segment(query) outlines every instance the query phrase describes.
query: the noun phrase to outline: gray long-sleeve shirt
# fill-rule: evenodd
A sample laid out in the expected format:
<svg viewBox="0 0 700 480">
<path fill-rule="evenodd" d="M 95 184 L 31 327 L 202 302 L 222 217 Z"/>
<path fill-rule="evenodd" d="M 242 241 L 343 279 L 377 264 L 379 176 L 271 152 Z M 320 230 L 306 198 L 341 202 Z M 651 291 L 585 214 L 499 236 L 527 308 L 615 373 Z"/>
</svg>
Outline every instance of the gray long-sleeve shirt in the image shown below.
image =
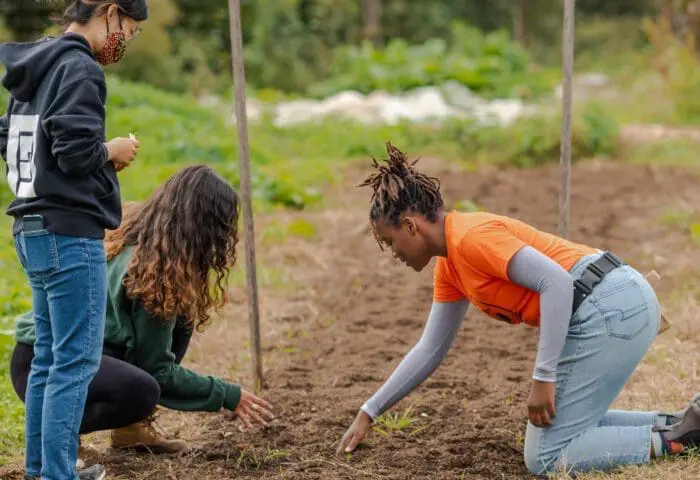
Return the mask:
<svg viewBox="0 0 700 480">
<path fill-rule="evenodd" d="M 534 248 L 526 246 L 513 256 L 508 266 L 508 276 L 512 282 L 539 293 L 540 297 L 540 336 L 533 378 L 540 381 L 555 382 L 558 363 L 567 335 L 573 300 L 573 278 L 564 268 Z M 361 407 L 373 419 L 390 408 L 423 382 L 439 366 L 450 347 L 462 323 L 469 305 L 466 299 L 454 302 L 434 302 L 421 338 L 405 357 L 389 378 L 371 398 Z"/>
</svg>

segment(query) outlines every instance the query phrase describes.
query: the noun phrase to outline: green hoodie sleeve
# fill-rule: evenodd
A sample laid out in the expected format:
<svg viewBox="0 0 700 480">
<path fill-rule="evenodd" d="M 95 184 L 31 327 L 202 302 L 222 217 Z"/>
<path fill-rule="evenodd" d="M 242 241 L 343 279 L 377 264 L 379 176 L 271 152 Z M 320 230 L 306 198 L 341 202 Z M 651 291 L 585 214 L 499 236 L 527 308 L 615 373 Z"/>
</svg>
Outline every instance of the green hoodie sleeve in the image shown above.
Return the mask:
<svg viewBox="0 0 700 480">
<path fill-rule="evenodd" d="M 144 370 L 153 376 L 162 389 L 159 404 L 167 408 L 183 411 L 218 411 L 223 407 L 232 411 L 237 407 L 241 393 L 240 386 L 209 376 L 200 375 L 175 363 L 175 355 L 171 352 L 173 330 L 176 322 L 164 322 L 149 315 L 136 301 L 132 316 L 135 339 L 135 344 L 127 348 L 125 360 Z"/>
</svg>

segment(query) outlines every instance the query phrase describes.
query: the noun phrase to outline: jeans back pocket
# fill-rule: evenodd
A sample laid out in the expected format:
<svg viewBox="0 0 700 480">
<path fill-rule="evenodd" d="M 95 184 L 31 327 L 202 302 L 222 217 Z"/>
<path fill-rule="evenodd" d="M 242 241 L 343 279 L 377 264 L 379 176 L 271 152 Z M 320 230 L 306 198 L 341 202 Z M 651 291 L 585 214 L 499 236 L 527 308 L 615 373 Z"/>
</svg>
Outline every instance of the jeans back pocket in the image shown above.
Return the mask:
<svg viewBox="0 0 700 480">
<path fill-rule="evenodd" d="M 634 272 L 630 272 L 627 266 L 610 273 L 606 279 L 591 296 L 591 301 L 604 317 L 608 335 L 625 339 L 633 339 L 651 323 L 650 299 L 635 277 Z"/>
<path fill-rule="evenodd" d="M 20 233 L 20 242 L 22 243 L 25 259 L 25 269 L 27 274 L 36 275 L 49 275 L 59 269 L 59 260 L 57 243 L 55 234 L 51 233 L 46 230 L 39 230 L 41 231 L 25 232 Z"/>
</svg>

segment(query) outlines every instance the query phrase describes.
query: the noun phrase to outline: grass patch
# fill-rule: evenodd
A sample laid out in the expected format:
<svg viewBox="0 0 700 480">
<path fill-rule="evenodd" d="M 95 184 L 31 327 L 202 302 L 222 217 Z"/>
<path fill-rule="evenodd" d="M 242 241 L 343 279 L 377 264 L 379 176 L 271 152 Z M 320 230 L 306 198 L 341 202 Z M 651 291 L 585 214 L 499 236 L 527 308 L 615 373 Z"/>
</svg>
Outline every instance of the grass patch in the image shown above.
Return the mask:
<svg viewBox="0 0 700 480">
<path fill-rule="evenodd" d="M 304 219 L 298 218 L 288 222 L 284 222 L 279 220 L 273 221 L 265 226 L 262 235 L 262 241 L 269 245 L 283 243 L 287 237 L 295 237 L 310 240 L 316 237 L 317 233 L 316 226 L 311 222 Z"/>
<path fill-rule="evenodd" d="M 387 412 L 377 418 L 374 423 L 373 430 L 381 435 L 385 437 L 397 432 L 404 432 L 412 435 L 417 433 L 427 427 L 427 425 L 421 425 L 422 421 L 418 416 L 414 414 L 412 407 L 408 407 L 402 412 Z"/>
<path fill-rule="evenodd" d="M 236 461 L 236 467 L 239 468 L 258 470 L 262 468 L 268 467 L 272 464 L 288 458 L 292 455 L 292 451 L 289 450 L 275 449 L 268 447 L 264 450 L 263 449 L 257 450 L 255 448 L 245 445 L 240 451 Z"/>
<path fill-rule="evenodd" d="M 11 354 L 14 343 L 12 336 L 6 332 L 11 326 L 7 321 L 0 320 L 0 410 L 2 414 L 2 422 L 0 422 L 0 466 L 5 465 L 10 458 L 19 454 L 23 445 L 24 431 L 24 406 L 19 400 L 12 386 L 8 368 Z"/>
<path fill-rule="evenodd" d="M 689 235 L 691 239 L 696 245 L 700 245 L 700 218 L 695 210 L 677 209 L 669 209 L 661 214 L 659 220 L 664 224 L 679 229 L 685 234 Z"/>
<path fill-rule="evenodd" d="M 632 163 L 677 166 L 698 167 L 698 154 L 699 142 L 689 139 L 677 138 L 675 139 L 666 139 L 631 148 L 626 153 L 625 158 Z"/>
</svg>

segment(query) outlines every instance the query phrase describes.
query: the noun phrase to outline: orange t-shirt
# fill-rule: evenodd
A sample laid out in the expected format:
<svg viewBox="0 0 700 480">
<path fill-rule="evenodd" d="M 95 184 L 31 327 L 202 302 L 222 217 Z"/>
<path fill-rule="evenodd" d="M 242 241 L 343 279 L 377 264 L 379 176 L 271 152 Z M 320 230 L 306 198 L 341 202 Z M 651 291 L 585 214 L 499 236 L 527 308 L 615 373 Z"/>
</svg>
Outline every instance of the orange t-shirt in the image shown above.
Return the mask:
<svg viewBox="0 0 700 480">
<path fill-rule="evenodd" d="M 515 219 L 483 212 L 468 213 L 450 212 L 445 221 L 445 231 L 448 257 L 439 257 L 434 272 L 434 302 L 450 302 L 466 298 L 472 304 L 491 317 L 515 324 L 523 322 L 532 326 L 539 326 L 539 294 L 511 282 L 507 273 L 510 260 L 522 247 L 529 246 L 541 252 L 569 271 L 579 259 L 598 250 L 578 244 L 542 231 Z"/>
</svg>

